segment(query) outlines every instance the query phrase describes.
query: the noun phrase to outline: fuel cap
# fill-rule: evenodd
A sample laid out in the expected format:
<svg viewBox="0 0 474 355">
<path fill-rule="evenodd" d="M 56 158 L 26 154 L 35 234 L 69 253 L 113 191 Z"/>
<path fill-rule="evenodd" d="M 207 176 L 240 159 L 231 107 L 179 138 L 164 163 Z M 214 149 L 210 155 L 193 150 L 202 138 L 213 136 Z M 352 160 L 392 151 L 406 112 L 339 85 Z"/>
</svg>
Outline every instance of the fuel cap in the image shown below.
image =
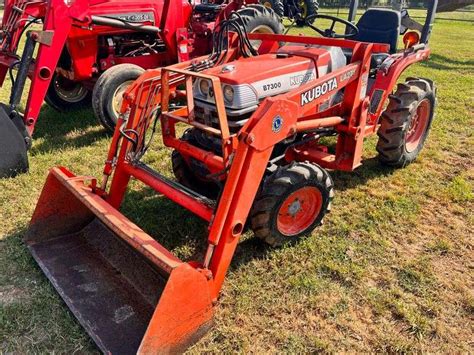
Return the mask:
<svg viewBox="0 0 474 355">
<path fill-rule="evenodd" d="M 225 73 L 234 71 L 236 66 L 228 64 L 230 65 L 227 65 L 223 66 L 222 71 L 221 69 L 221 73 Z"/>
</svg>

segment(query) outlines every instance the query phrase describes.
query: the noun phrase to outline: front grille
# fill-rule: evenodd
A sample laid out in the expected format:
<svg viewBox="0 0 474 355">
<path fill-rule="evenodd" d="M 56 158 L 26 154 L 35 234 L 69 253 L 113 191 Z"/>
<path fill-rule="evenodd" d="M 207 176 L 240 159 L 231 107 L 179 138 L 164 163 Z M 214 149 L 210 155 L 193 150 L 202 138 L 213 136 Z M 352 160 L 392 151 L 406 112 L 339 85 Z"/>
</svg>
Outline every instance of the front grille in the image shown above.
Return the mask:
<svg viewBox="0 0 474 355">
<path fill-rule="evenodd" d="M 194 110 L 196 121 L 220 130 L 218 116 L 216 110 L 209 107 L 203 107 L 196 104 Z M 229 128 L 231 134 L 237 133 L 241 129 L 251 116 L 253 112 L 249 112 L 241 115 L 236 116 L 232 115 L 231 110 L 227 109 L 227 120 Z"/>
</svg>

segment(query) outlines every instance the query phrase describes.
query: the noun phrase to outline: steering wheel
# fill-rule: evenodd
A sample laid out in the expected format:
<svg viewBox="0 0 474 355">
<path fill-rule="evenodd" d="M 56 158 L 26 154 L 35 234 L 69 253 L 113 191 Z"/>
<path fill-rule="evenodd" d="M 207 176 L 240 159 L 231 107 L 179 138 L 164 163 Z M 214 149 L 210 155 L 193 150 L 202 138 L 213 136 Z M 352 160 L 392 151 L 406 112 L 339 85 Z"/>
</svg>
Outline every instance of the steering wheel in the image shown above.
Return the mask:
<svg viewBox="0 0 474 355">
<path fill-rule="evenodd" d="M 355 36 L 359 31 L 356 25 L 348 21 L 331 15 L 318 14 L 314 14 L 309 16 L 305 20 L 307 25 L 315 31 L 325 37 L 334 38 L 349 38 Z M 323 30 L 313 25 L 312 22 L 318 18 L 332 20 L 330 28 Z M 341 23 L 352 30 L 348 33 L 342 34 L 337 34 L 334 30 L 335 25 L 337 22 Z"/>
</svg>

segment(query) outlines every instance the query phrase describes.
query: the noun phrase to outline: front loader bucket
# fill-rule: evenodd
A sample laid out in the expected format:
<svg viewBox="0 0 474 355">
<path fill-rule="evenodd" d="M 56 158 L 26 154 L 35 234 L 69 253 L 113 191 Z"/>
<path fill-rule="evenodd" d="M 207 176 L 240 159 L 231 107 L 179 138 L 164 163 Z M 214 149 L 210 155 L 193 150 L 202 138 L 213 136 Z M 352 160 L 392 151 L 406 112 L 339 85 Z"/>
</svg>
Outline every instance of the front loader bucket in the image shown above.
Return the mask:
<svg viewBox="0 0 474 355">
<path fill-rule="evenodd" d="M 49 174 L 38 203 L 25 238 L 26 243 L 38 264 L 82 325 L 103 352 L 116 354 L 180 352 L 200 338 L 211 326 L 213 313 L 208 281 L 204 274 L 176 257 L 96 194 L 84 183 L 91 178 L 76 177 L 64 168 L 53 168 Z"/>
<path fill-rule="evenodd" d="M 27 148 L 24 137 L 8 114 L 4 105 L 0 104 L 0 178 L 10 177 L 14 177 L 20 173 L 24 173 L 28 171 L 28 163 Z"/>
</svg>

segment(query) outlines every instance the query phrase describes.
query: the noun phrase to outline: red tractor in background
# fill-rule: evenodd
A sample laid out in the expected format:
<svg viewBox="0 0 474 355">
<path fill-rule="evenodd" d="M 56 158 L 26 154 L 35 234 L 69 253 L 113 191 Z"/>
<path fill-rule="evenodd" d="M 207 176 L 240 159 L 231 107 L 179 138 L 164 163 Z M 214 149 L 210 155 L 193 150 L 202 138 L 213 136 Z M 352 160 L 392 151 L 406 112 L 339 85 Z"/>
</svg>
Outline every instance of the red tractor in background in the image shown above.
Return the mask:
<svg viewBox="0 0 474 355">
<path fill-rule="evenodd" d="M 43 100 L 58 111 L 69 111 L 91 104 L 95 114 L 106 128 L 113 131 L 124 91 L 145 69 L 161 67 L 209 53 L 212 47 L 213 28 L 235 10 L 241 16 L 248 32 L 271 33 L 280 33 L 284 30 L 279 17 L 271 10 L 252 1 L 234 0 L 190 4 L 187 0 L 157 0 L 150 3 L 125 0 L 76 0 L 72 1 L 52 0 L 45 1 L 19 0 L 7 0 L 1 29 L 0 58 L 0 84 L 10 75 L 12 86 L 9 103 L 1 105 L 0 116 L 0 177 L 10 177 L 28 170 L 27 152 Z M 18 112 L 27 77 L 31 79 L 31 85 L 24 113 Z M 26 40 L 21 57 L 18 52 L 22 35 L 26 33 Z M 28 30 L 29 25 L 42 23 L 42 29 Z M 37 44 L 38 52 L 34 55 Z"/>
<path fill-rule="evenodd" d="M 278 16 L 283 17 L 284 16 L 293 21 L 296 26 L 301 27 L 305 26 L 307 22 L 307 18 L 312 18 L 312 16 L 318 13 L 319 5 L 319 0 L 261 0 L 261 4 L 268 8 L 270 8 L 274 10 Z M 315 21 L 313 20 L 311 23 Z"/>
</svg>

